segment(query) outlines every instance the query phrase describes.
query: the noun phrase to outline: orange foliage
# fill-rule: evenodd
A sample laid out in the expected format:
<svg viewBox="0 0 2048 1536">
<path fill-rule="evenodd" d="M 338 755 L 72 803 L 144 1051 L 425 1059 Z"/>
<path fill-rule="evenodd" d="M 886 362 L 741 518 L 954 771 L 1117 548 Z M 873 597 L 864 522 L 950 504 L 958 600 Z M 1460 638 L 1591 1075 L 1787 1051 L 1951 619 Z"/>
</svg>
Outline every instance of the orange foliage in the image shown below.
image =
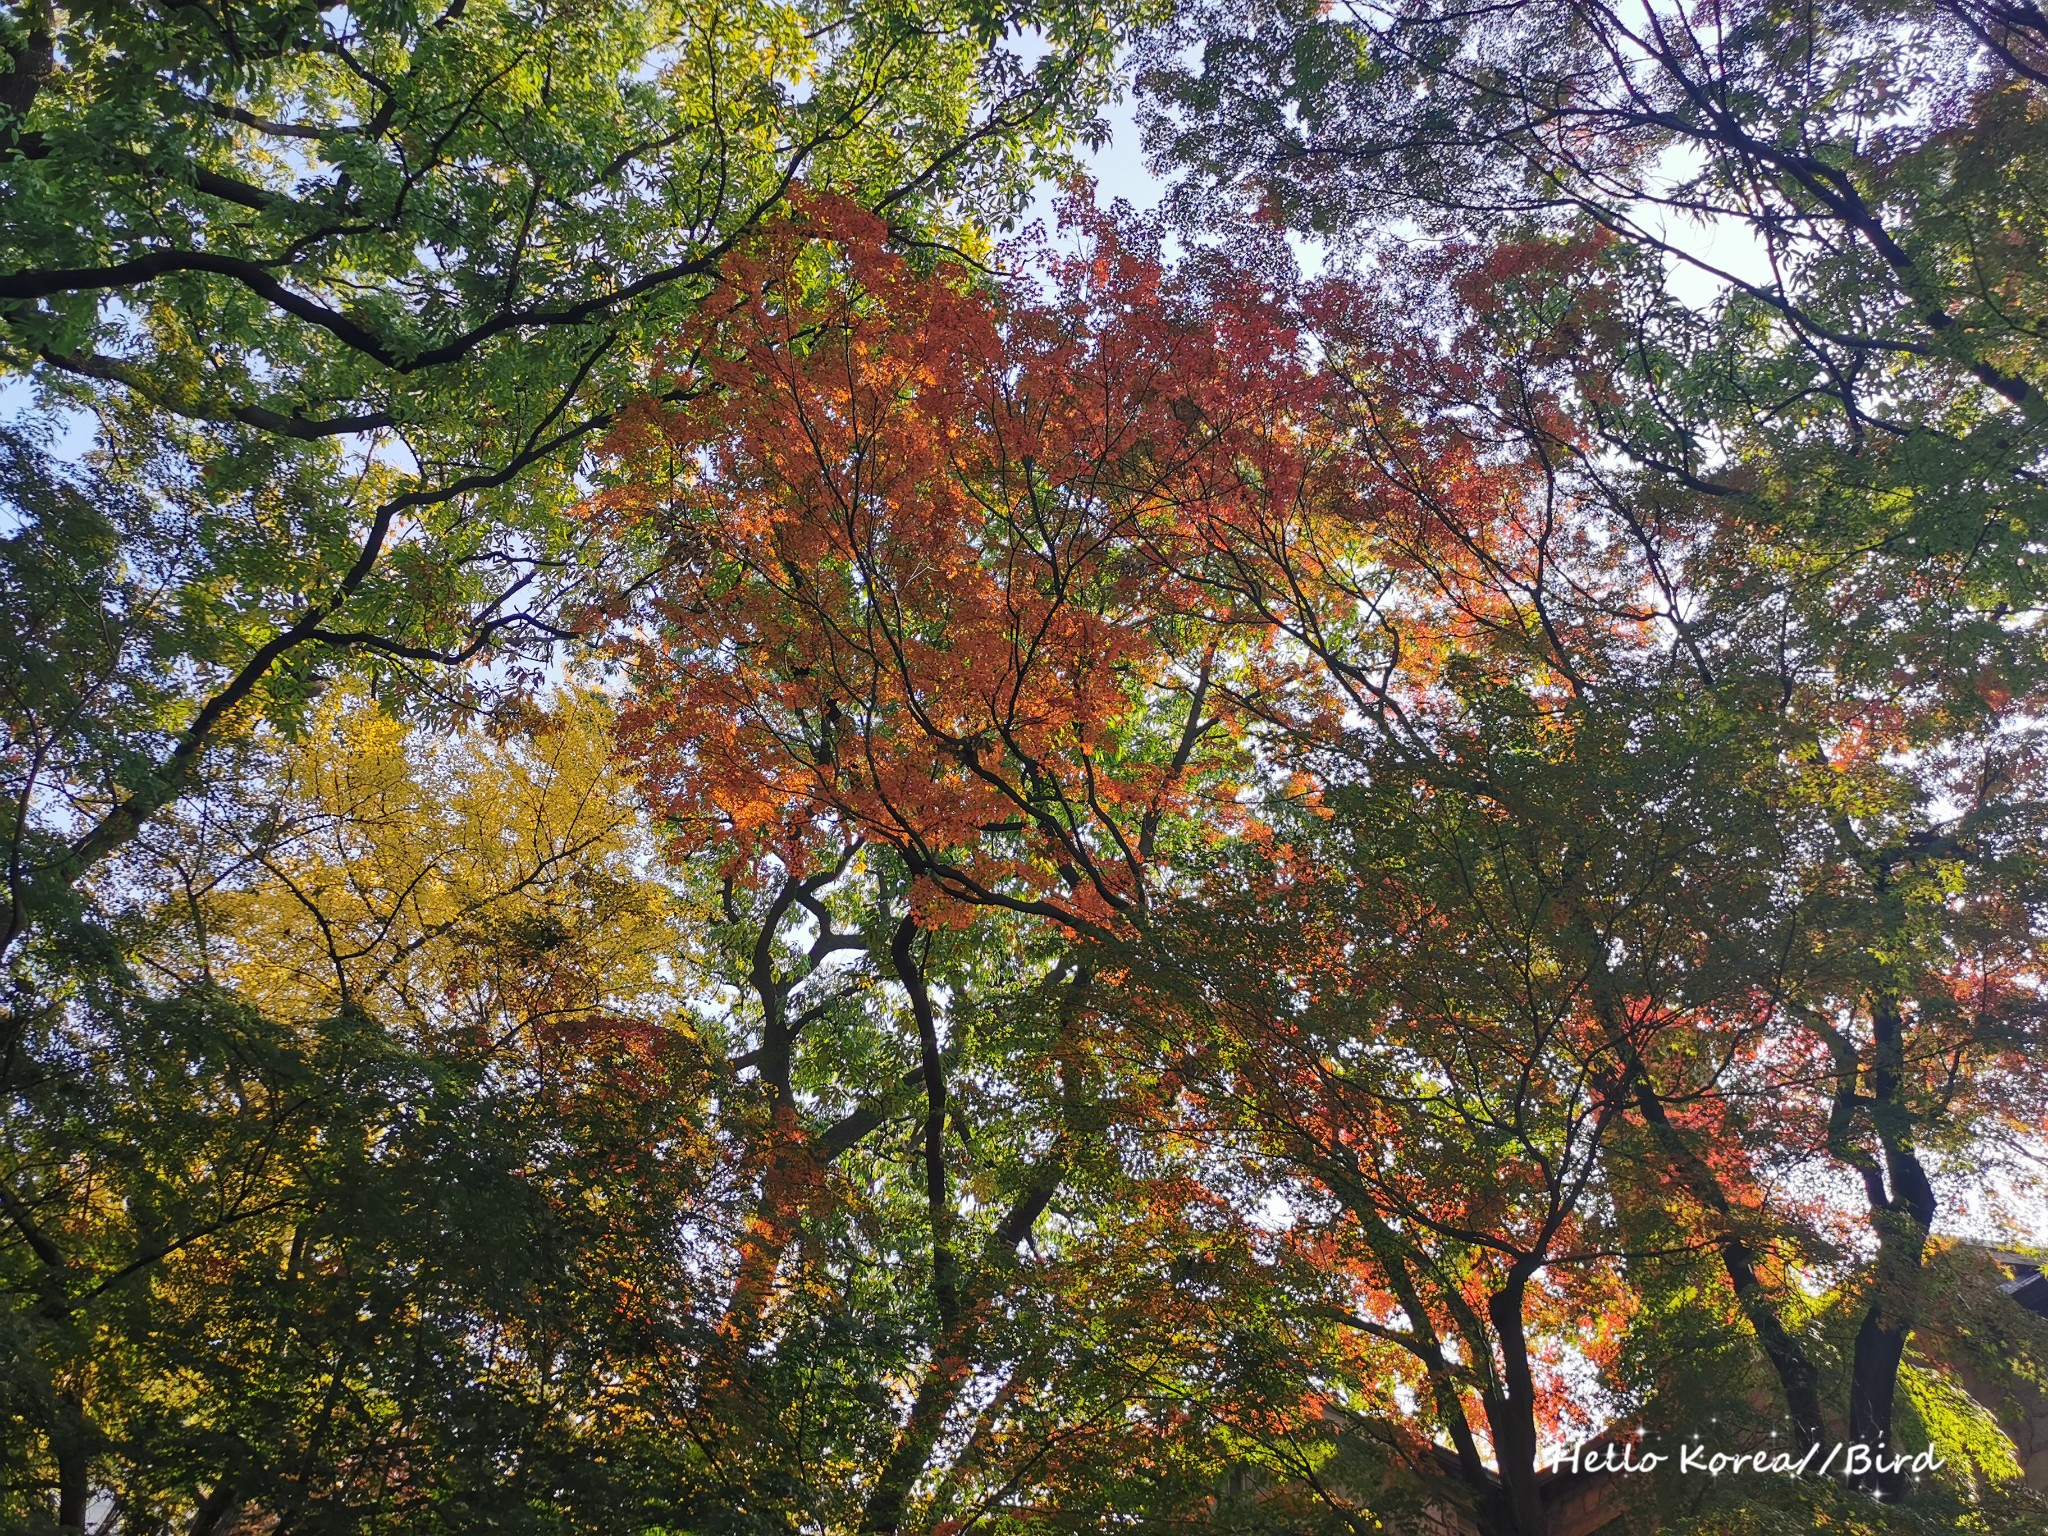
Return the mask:
<svg viewBox="0 0 2048 1536">
<path fill-rule="evenodd" d="M 894 845 L 936 891 L 1026 905 L 1093 925 L 1138 902 L 1160 819 L 1195 809 L 1227 823 L 1237 812 L 1226 781 L 1233 718 L 1174 626 L 1208 605 L 1187 559 L 1188 530 L 1244 501 L 1287 497 L 1308 445 L 1269 426 L 1299 419 L 1317 389 L 1284 325 L 1252 309 L 1198 311 L 1177 299 L 1149 254 L 1098 221 L 1090 253 L 1055 265 L 1055 296 L 1035 303 L 976 286 L 955 270 L 920 273 L 857 208 L 819 195 L 728 261 L 723 289 L 676 345 L 669 383 L 685 404 L 642 406 L 611 439 L 624 482 L 600 499 L 598 514 L 655 532 L 669 547 L 643 630 L 621 642 L 640 688 L 623 721 L 626 742 L 681 836 L 776 853 L 793 868 L 852 836 Z"/>
</svg>

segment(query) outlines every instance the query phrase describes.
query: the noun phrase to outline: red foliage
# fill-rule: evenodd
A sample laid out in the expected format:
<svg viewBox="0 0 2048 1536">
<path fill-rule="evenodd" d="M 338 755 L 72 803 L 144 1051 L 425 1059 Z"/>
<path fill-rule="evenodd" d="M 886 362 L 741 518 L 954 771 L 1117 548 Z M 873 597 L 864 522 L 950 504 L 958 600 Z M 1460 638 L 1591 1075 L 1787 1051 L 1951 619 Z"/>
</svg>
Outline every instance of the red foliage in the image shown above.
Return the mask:
<svg viewBox="0 0 2048 1536">
<path fill-rule="evenodd" d="M 721 292 L 679 340 L 666 383 L 683 404 L 642 406 L 611 439 L 624 481 L 600 500 L 601 514 L 658 533 L 669 549 L 639 631 L 623 642 L 639 687 L 623 723 L 626 743 L 683 839 L 774 853 L 798 869 L 850 837 L 882 840 L 949 894 L 1029 906 L 1075 923 L 1098 924 L 1139 901 L 1162 818 L 1194 812 L 1225 825 L 1237 816 L 1228 773 L 1236 713 L 1211 684 L 1218 639 L 1189 641 L 1187 621 L 1216 607 L 1189 546 L 1203 528 L 1294 497 L 1314 451 L 1302 429 L 1321 389 L 1282 318 L 1239 293 L 1201 305 L 1168 282 L 1151 253 L 1105 220 L 1091 220 L 1085 254 L 1052 263 L 1052 296 L 1035 302 L 979 285 L 957 269 L 918 272 L 871 217 L 831 197 L 809 196 L 800 213 L 731 257 Z"/>
</svg>

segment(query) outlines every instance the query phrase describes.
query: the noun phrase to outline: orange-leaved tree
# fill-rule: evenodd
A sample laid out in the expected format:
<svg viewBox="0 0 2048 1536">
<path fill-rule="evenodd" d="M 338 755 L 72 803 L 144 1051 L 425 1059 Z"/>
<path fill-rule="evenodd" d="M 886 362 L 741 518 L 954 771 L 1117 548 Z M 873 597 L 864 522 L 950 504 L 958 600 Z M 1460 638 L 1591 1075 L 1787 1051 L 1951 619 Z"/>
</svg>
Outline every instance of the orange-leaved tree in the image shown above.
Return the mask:
<svg viewBox="0 0 2048 1536">
<path fill-rule="evenodd" d="M 1457 360 L 1418 344 L 1371 293 L 1334 286 L 1305 297 L 1257 262 L 1209 263 L 1170 277 L 1140 231 L 1090 216 L 1078 255 L 1051 261 L 1044 293 L 915 263 L 858 211 L 819 196 L 726 264 L 724 292 L 677 341 L 661 394 L 612 439 L 618 474 L 592 512 L 647 540 L 656 562 L 615 611 L 615 646 L 633 681 L 623 740 L 683 850 L 724 850 L 735 871 L 822 882 L 860 847 L 889 849 L 911 880 L 891 967 L 921 1024 L 938 1333 L 884 1485 L 915 1475 L 973 1362 L 977 1323 L 943 1232 L 957 1221 L 941 1156 L 948 1087 L 915 934 L 987 906 L 1045 919 L 1083 945 L 1144 938 L 1161 901 L 1195 901 L 1223 843 L 1264 844 L 1270 810 L 1340 792 L 1360 742 L 1391 742 L 1458 792 L 1483 782 L 1457 755 L 1473 664 L 1565 701 L 1573 679 L 1539 575 L 1564 547 L 1584 567 L 1598 564 L 1528 438 L 1431 404 Z M 1470 987 L 1423 1019 L 1439 1059 L 1521 1087 L 1519 1139 L 1471 1138 L 1460 1152 L 1398 1110 L 1398 1093 L 1339 1091 L 1313 1111 L 1328 1133 L 1289 1142 L 1303 1083 L 1283 1009 L 1248 1021 L 1256 1070 L 1240 1076 L 1256 1147 L 1337 1193 L 1387 1289 L 1426 1264 L 1430 1316 L 1463 1336 L 1464 1367 L 1440 1356 L 1441 1401 L 1460 1424 L 1467 1385 L 1526 1494 L 1540 1422 L 1526 1323 L 1568 1292 L 1538 1275 L 1579 1265 L 1602 1131 L 1617 1112 L 1615 1048 L 1567 977 L 1554 1020 L 1532 1000 L 1483 999 Z M 1384 981 L 1337 976 L 1323 1000 L 1375 1052 L 1403 1022 Z M 1420 868 L 1361 914 L 1368 925 L 1444 896 L 1440 872 Z M 1297 328 L 1304 312 L 1350 343 L 1341 368 L 1320 365 Z M 1615 645 L 1642 626 L 1581 608 L 1572 634 Z M 1507 1205 L 1531 1147 L 1555 1142 L 1563 1158 Z M 1199 1000 L 1171 1022 L 1196 1055 L 1217 1024 Z M 1461 1183 L 1486 1210 L 1418 1203 L 1416 1192 Z M 1286 994 L 1294 973 L 1255 944 L 1242 957 Z M 1359 331 L 1377 323 L 1389 340 L 1361 382 Z M 1134 1093 L 1125 1108 L 1156 1125 L 1174 1106 Z M 1339 972 L 1369 932 L 1332 939 Z M 869 1523 L 888 1529 L 902 1503 L 892 1490 Z"/>
<path fill-rule="evenodd" d="M 727 262 L 722 292 L 677 340 L 665 390 L 685 403 L 643 405 L 610 440 L 621 473 L 594 511 L 659 541 L 660 568 L 619 613 L 618 645 L 636 685 L 622 720 L 627 747 L 682 839 L 733 839 L 806 868 L 850 840 L 875 840 L 897 850 L 927 891 L 1037 913 L 1079 930 L 1103 927 L 1148 902 L 1150 872 L 1177 828 L 1238 826 L 1246 681 L 1276 663 L 1259 623 L 1233 631 L 1213 624 L 1219 591 L 1190 557 L 1210 523 L 1294 498 L 1303 479 L 1324 471 L 1315 406 L 1327 383 L 1306 365 L 1293 327 L 1252 285 L 1201 303 L 1169 282 L 1143 233 L 1089 217 L 1081 253 L 1046 262 L 1050 292 L 1036 297 L 949 266 L 923 271 L 857 208 L 813 194 L 801 218 L 776 226 Z"/>
<path fill-rule="evenodd" d="M 1096 968 L 1073 946 L 1142 920 L 1180 861 L 1213 839 L 1248 829 L 1250 706 L 1288 666 L 1263 615 L 1241 607 L 1203 562 L 1211 524 L 1256 522 L 1330 468 L 1316 404 L 1324 391 L 1281 307 L 1250 281 L 1203 295 L 1169 280 L 1144 232 L 1087 216 L 1078 254 L 1046 260 L 1047 290 L 1036 294 L 892 248 L 881 224 L 837 199 L 818 195 L 726 262 L 720 293 L 676 340 L 659 393 L 611 438 L 616 475 L 590 511 L 654 554 L 646 580 L 618 596 L 611 634 L 633 684 L 621 734 L 679 853 L 723 861 L 735 886 L 764 885 L 772 916 L 798 916 L 851 872 L 875 883 L 873 959 L 914 1023 L 932 1317 L 895 1446 L 874 1474 L 862 1523 L 893 1531 L 960 1398 L 976 1380 L 999 1381 L 1013 1421 L 969 1440 L 968 1465 L 992 1445 L 1096 1442 L 1038 1386 L 1015 1354 L 1019 1310 L 1015 1257 L 1051 1204 L 1109 1210 L 1074 1189 L 1075 1169 L 1116 1183 L 1100 1100 L 1109 1092 L 1085 1038 L 1095 1011 Z M 986 1004 L 943 929 L 1036 922 L 1062 957 L 1048 973 L 1055 1111 L 1040 1144 L 1016 1157 L 1003 1207 L 953 1135 L 963 1094 L 987 1093 L 999 1070 L 963 1054 L 962 1022 Z M 820 1179 L 841 1155 L 830 1128 L 808 1127 L 789 1070 L 802 1020 L 770 1008 L 755 1069 L 776 1081 L 778 1139 L 734 1294 L 734 1329 L 756 1328 L 781 1251 L 822 1198 Z"/>
</svg>

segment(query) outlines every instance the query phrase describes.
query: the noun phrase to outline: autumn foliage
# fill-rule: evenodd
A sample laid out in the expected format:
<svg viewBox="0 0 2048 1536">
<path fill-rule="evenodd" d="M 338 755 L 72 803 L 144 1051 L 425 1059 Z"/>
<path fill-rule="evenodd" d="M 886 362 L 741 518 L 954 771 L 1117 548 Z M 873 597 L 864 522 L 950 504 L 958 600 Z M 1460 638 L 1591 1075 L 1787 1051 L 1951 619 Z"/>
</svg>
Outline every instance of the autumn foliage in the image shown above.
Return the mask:
<svg viewBox="0 0 2048 1536">
<path fill-rule="evenodd" d="M 0 372 L 34 386 L 0 395 L 0 792 L 0 1536 L 472 1536 L 1243 1536 L 1916 1535 L 2048 1528 L 2048 1327 L 2037 1315 L 2048 1118 L 2048 312 L 2036 226 L 2048 192 L 2048 26 L 2033 6 L 1953 0 L 1825 6 L 1176 0 L 1172 6 L 935 0 L 197 6 L 146 0 L 0 14 Z M 1055 229 L 998 237 L 1125 77 L 1162 192 L 1147 215 L 1067 180 Z M 1681 1446 L 1826 1468 L 1718 1479 L 1676 1464 Z"/>
<path fill-rule="evenodd" d="M 1919 728 L 1837 670 L 1792 675 L 1755 638 L 1801 596 L 1753 560 L 1758 534 L 1705 499 L 1615 472 L 1592 420 L 1609 401 L 1581 359 L 1618 334 L 1612 285 L 1573 278 L 1606 243 L 1450 248 L 1362 281 L 1302 282 L 1260 242 L 1168 272 L 1144 227 L 1083 211 L 1037 288 L 899 249 L 875 220 L 816 196 L 728 261 L 722 295 L 674 345 L 661 391 L 610 440 L 616 479 L 590 512 L 657 552 L 652 575 L 611 614 L 632 687 L 621 738 L 682 853 L 716 850 L 732 873 L 811 879 L 864 849 L 900 860 L 917 924 L 971 928 L 993 911 L 1045 922 L 1105 968 L 1088 999 L 1125 1078 L 1121 1113 L 1220 1173 L 1194 1182 L 1234 1226 L 1259 1199 L 1292 1212 L 1282 1242 L 1232 1283 L 1268 1264 L 1380 1379 L 1363 1401 L 1443 1436 L 1486 1521 L 1541 1530 L 1543 1446 L 1599 1427 L 1584 1375 L 1620 1372 L 1666 1274 L 1712 1272 L 1731 1327 L 1754 1338 L 1796 1443 L 1817 1441 L 1829 1416 L 1792 1273 L 1852 1235 L 1827 1203 L 1784 1192 L 1788 1159 L 1864 1168 L 1880 1230 L 1912 1199 L 1911 1062 L 1980 1060 L 1969 1081 L 2008 1081 L 1993 1034 L 1947 1041 L 1930 997 L 1911 1058 L 1882 1042 L 1899 993 L 1987 986 L 1977 939 L 1928 937 L 1926 982 L 1841 971 L 1843 935 L 1896 920 L 1808 762 L 1865 774 Z M 1877 1018 L 1880 1086 L 1870 1089 L 1840 1011 Z M 1827 723 L 1815 748 L 1783 707 L 1788 690 Z M 1903 1194 L 1850 1145 L 1871 1126 Z M 959 1324 L 938 1348 L 957 1376 L 976 1348 Z M 1502 328 L 1539 296 L 1556 299 L 1543 329 Z"/>
<path fill-rule="evenodd" d="M 685 837 L 774 852 L 800 868 L 849 839 L 894 847 L 933 891 L 1040 910 L 1091 927 L 1142 905 L 1162 826 L 1191 817 L 1229 827 L 1240 708 L 1218 686 L 1224 671 L 1264 664 L 1264 636 L 1220 631 L 1197 551 L 1204 531 L 1292 501 L 1317 467 L 1315 438 L 1298 436 L 1325 387 L 1303 364 L 1293 329 L 1251 303 L 1197 309 L 1172 290 L 1153 257 L 1098 221 L 1086 252 L 1047 264 L 1048 297 L 1028 302 L 946 266 L 925 273 L 887 245 L 879 223 L 835 199 L 811 197 L 801 221 L 779 226 L 728 264 L 724 294 L 676 344 L 668 383 L 685 404 L 643 407 L 611 440 L 626 483 L 602 497 L 598 514 L 650 531 L 666 548 L 645 639 L 627 644 L 641 685 L 622 722 L 639 764 Z"/>
</svg>

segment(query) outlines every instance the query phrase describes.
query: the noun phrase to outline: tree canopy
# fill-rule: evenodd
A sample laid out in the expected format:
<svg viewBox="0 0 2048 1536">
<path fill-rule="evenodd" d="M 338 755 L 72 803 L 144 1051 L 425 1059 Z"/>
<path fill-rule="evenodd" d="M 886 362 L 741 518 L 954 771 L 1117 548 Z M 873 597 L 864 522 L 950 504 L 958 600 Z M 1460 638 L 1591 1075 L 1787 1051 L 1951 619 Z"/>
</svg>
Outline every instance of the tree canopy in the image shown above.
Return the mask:
<svg viewBox="0 0 2048 1536">
<path fill-rule="evenodd" d="M 1031 1533 L 2037 1531 L 2047 1510 L 2048 1323 L 2022 1305 L 2048 1177 L 2048 649 L 2043 649 L 2041 197 L 2048 28 L 2031 8 L 1948 0 L 1825 6 L 853 4 L 20 4 L 0 21 L 0 342 L 6 922 L 0 929 L 0 1528 L 29 1532 Z M 1071 175 L 1128 89 L 1167 195 L 1144 215 Z M 1678 1460 L 1683 1446 L 1802 1467 L 1715 1478 Z M 1016 228 L 1026 197 L 1062 177 L 1057 227 Z"/>
</svg>

